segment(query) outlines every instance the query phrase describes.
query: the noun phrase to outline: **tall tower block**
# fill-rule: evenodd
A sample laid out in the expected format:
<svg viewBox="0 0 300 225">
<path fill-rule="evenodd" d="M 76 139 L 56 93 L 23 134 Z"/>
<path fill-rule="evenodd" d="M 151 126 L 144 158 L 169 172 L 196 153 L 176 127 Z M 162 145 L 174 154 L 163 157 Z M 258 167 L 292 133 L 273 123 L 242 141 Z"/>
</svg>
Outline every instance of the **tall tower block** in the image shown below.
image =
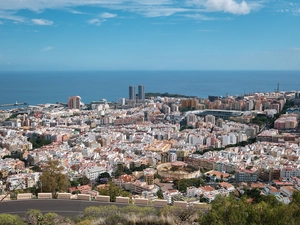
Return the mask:
<svg viewBox="0 0 300 225">
<path fill-rule="evenodd" d="M 129 100 L 135 100 L 136 98 L 136 93 L 135 86 L 129 86 Z"/>
<path fill-rule="evenodd" d="M 145 98 L 145 92 L 144 85 L 139 85 L 138 88 L 138 99 L 140 100 L 144 100 Z"/>
</svg>

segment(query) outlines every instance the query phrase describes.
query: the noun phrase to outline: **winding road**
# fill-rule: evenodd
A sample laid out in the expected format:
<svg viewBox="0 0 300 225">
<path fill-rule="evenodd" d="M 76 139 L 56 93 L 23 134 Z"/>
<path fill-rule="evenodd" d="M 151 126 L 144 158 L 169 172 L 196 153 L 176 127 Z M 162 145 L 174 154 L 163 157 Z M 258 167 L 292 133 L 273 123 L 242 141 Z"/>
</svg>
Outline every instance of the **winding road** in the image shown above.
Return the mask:
<svg viewBox="0 0 300 225">
<path fill-rule="evenodd" d="M 106 206 L 115 205 L 119 207 L 125 207 L 129 204 L 115 203 L 116 202 L 110 203 L 94 201 L 71 200 L 57 199 L 33 199 L 31 200 L 18 200 L 4 201 L 0 202 L 0 213 L 17 214 L 22 216 L 30 209 L 36 209 L 41 211 L 42 213 L 53 212 L 65 217 L 75 217 L 83 213 L 84 209 L 90 206 Z"/>
</svg>

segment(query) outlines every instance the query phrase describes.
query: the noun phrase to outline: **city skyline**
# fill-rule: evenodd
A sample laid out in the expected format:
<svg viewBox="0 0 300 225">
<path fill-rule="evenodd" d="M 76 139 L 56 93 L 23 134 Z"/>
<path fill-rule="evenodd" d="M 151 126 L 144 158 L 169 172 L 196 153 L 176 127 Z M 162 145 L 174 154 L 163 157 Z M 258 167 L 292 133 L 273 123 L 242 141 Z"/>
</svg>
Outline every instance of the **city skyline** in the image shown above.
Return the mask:
<svg viewBox="0 0 300 225">
<path fill-rule="evenodd" d="M 132 100 L 145 100 L 145 86 L 141 84 L 139 85 L 138 86 L 138 93 L 136 93 L 136 87 L 132 85 L 130 86 L 129 87 L 129 98 L 127 99 Z"/>
<path fill-rule="evenodd" d="M 30 1 L 2 0 L 0 4 L 0 29 L 2 46 L 0 48 L 0 70 L 7 70 L 300 70 L 300 47 L 299 38 L 300 32 L 296 25 L 300 23 L 300 3 L 295 0 L 287 1 L 271 0 L 186 0 L 182 1 L 164 0 L 147 1 L 143 0 L 126 1 L 122 0 L 109 1 L 105 0 L 85 1 L 66 0 L 62 1 Z"/>
</svg>

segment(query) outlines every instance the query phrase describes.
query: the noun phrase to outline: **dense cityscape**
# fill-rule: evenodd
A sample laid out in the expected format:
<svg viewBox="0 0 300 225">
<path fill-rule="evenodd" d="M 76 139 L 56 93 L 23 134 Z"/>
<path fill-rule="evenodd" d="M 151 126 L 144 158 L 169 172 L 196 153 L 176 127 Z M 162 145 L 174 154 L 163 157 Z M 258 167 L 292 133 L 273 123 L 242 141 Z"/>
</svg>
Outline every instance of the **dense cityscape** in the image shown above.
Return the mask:
<svg viewBox="0 0 300 225">
<path fill-rule="evenodd" d="M 1 111 L 0 143 L 1 202 L 17 199 L 50 198 L 122 203 L 160 207 L 171 205 L 185 208 L 198 206 L 202 211 L 207 211 L 218 196 L 235 196 L 239 199 L 246 195 L 250 199 L 256 199 L 252 194 L 257 192 L 262 196 L 274 196 L 277 201 L 287 205 L 292 202 L 294 193 L 300 191 L 300 175 L 299 118 L 300 92 L 293 91 L 287 92 L 254 93 L 241 96 L 209 96 L 205 99 L 196 97 L 178 96 L 166 93 L 162 94 L 145 93 L 145 85 L 139 85 L 136 92 L 136 86 L 130 86 L 127 99 L 121 98 L 119 102 L 108 102 L 104 99 L 85 104 L 81 100 L 80 96 L 69 96 L 67 103 L 43 104 Z"/>
<path fill-rule="evenodd" d="M 300 22 L 300 0 L 294 0 L 101 0 L 0 0 L 0 74 L 1 80 L 0 97 L 0 225 L 292 225 L 300 225 L 300 47 L 300 29 L 295 29 Z"/>
</svg>

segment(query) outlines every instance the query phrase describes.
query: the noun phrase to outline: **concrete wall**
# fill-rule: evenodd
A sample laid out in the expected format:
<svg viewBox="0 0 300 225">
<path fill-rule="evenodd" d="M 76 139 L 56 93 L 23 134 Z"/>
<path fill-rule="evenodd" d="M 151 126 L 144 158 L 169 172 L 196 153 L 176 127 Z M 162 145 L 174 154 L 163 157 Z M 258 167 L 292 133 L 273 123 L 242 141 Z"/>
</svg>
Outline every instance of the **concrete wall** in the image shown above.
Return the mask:
<svg viewBox="0 0 300 225">
<path fill-rule="evenodd" d="M 116 202 L 118 203 L 122 203 L 129 204 L 129 197 L 116 197 Z"/>
<path fill-rule="evenodd" d="M 58 197 L 56 198 L 61 199 L 71 199 L 71 193 L 58 193 Z"/>
<path fill-rule="evenodd" d="M 96 200 L 95 198 L 96 201 L 105 202 L 110 202 L 110 196 L 107 196 L 100 195 L 96 196 Z"/>
<path fill-rule="evenodd" d="M 6 195 L 0 195 L 0 201 L 5 201 L 10 200 L 10 194 Z"/>
<path fill-rule="evenodd" d="M 87 194 L 78 194 L 77 196 L 77 200 L 83 200 L 90 201 L 91 200 L 91 196 Z"/>
<path fill-rule="evenodd" d="M 52 193 L 38 193 L 38 199 L 52 199 Z"/>
<path fill-rule="evenodd" d="M 181 201 L 174 201 L 173 206 L 186 207 L 187 207 L 187 202 Z"/>
<path fill-rule="evenodd" d="M 18 201 L 20 199 L 32 199 L 32 194 L 30 193 L 26 193 L 22 194 L 18 194 L 17 197 Z"/>
<path fill-rule="evenodd" d="M 135 198 L 134 200 L 134 204 L 147 205 L 148 205 L 148 199 L 139 198 Z"/>
<path fill-rule="evenodd" d="M 154 206 L 162 206 L 163 207 L 167 205 L 167 200 L 159 200 L 157 199 L 153 201 Z"/>
</svg>

